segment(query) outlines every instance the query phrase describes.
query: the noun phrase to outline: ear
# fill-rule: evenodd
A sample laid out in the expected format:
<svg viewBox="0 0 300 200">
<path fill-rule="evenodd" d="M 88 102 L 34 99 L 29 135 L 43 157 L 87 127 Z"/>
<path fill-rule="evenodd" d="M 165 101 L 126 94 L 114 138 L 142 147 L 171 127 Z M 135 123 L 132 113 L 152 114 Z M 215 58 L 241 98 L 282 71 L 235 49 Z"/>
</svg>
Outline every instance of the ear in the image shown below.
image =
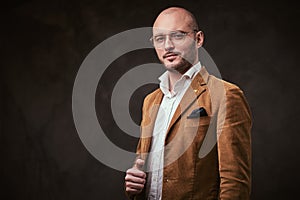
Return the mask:
<svg viewBox="0 0 300 200">
<path fill-rule="evenodd" d="M 196 40 L 197 48 L 199 48 L 203 45 L 204 41 L 204 33 L 202 31 L 198 31 L 196 34 Z"/>
</svg>

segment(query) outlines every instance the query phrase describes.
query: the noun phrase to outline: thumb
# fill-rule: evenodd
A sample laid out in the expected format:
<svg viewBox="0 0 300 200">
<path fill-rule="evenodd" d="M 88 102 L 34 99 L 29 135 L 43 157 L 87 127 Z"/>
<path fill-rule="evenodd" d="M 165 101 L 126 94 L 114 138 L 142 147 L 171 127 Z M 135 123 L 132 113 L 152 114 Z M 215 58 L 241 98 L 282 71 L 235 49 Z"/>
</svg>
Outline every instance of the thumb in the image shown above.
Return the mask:
<svg viewBox="0 0 300 200">
<path fill-rule="evenodd" d="M 141 159 L 137 159 L 135 163 L 135 167 L 140 170 L 142 170 L 143 167 L 145 163 L 145 161 Z"/>
</svg>

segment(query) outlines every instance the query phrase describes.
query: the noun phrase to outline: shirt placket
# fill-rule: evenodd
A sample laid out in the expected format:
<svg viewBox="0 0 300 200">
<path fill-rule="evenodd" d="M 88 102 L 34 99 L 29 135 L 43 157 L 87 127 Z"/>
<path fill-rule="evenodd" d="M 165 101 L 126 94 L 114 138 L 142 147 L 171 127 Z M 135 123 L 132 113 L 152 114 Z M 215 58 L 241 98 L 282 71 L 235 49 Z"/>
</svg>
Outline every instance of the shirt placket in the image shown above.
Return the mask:
<svg viewBox="0 0 300 200">
<path fill-rule="evenodd" d="M 169 97 L 165 97 L 165 100 L 163 108 L 166 118 L 166 120 L 163 126 L 163 130 L 162 132 L 158 134 L 158 141 L 160 152 L 154 160 L 153 165 L 154 169 L 158 169 L 152 172 L 152 183 L 156 183 L 151 186 L 155 185 L 155 191 L 150 192 L 152 193 L 152 194 L 149 199 L 157 200 L 161 199 L 162 182 L 163 178 L 163 163 L 164 152 L 163 148 L 164 148 L 166 132 L 170 121 L 172 116 L 171 117 L 172 110 L 173 112 L 175 102 L 176 100 L 176 96 L 167 96 Z M 153 197 L 153 193 L 155 194 Z"/>
<path fill-rule="evenodd" d="M 165 142 L 165 138 L 167 133 L 167 129 L 171 120 L 172 116 L 171 115 L 174 108 L 174 106 L 176 99 L 176 95 L 174 95 L 174 96 L 166 98 L 167 102 L 167 105 L 166 103 L 168 109 L 166 113 L 167 115 L 167 119 L 165 125 L 164 123 L 163 136 L 162 140 L 163 142 L 163 147 L 164 149 Z M 163 173 L 164 155 L 164 151 L 161 151 L 160 157 L 159 161 L 160 159 L 158 174 L 159 185 L 157 193 L 158 195 L 158 199 L 161 200 L 162 183 L 163 177 Z"/>
</svg>

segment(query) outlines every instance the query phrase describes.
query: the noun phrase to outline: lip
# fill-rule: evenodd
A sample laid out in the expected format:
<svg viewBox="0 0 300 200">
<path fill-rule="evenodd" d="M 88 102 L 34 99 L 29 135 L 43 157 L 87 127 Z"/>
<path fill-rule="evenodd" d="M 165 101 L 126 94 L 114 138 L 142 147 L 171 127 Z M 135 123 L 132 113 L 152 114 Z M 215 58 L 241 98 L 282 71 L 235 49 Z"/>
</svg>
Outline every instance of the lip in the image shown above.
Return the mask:
<svg viewBox="0 0 300 200">
<path fill-rule="evenodd" d="M 176 53 L 168 53 L 163 56 L 164 59 L 173 60 L 177 58 L 178 54 Z"/>
</svg>

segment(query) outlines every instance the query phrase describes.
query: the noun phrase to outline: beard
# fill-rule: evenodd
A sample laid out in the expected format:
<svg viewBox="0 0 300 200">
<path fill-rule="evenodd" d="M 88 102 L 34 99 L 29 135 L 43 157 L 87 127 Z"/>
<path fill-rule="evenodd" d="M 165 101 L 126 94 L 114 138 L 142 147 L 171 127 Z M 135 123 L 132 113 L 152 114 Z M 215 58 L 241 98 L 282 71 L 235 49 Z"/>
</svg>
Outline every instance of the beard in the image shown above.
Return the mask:
<svg viewBox="0 0 300 200">
<path fill-rule="evenodd" d="M 173 72 L 175 71 L 181 73 L 179 74 L 183 74 L 190 69 L 192 66 L 192 64 L 188 62 L 188 61 L 183 58 L 180 58 L 182 59 L 178 62 L 173 64 L 171 63 L 167 63 L 163 62 L 162 64 L 164 64 L 166 70 Z"/>
<path fill-rule="evenodd" d="M 165 53 L 160 59 L 161 63 L 165 66 L 166 70 L 170 71 L 171 72 L 177 72 L 181 74 L 183 74 L 187 71 L 196 63 L 197 59 L 197 50 L 195 46 L 191 45 L 188 49 L 190 49 L 186 52 L 182 51 L 183 52 L 177 51 L 170 51 Z"/>
</svg>

